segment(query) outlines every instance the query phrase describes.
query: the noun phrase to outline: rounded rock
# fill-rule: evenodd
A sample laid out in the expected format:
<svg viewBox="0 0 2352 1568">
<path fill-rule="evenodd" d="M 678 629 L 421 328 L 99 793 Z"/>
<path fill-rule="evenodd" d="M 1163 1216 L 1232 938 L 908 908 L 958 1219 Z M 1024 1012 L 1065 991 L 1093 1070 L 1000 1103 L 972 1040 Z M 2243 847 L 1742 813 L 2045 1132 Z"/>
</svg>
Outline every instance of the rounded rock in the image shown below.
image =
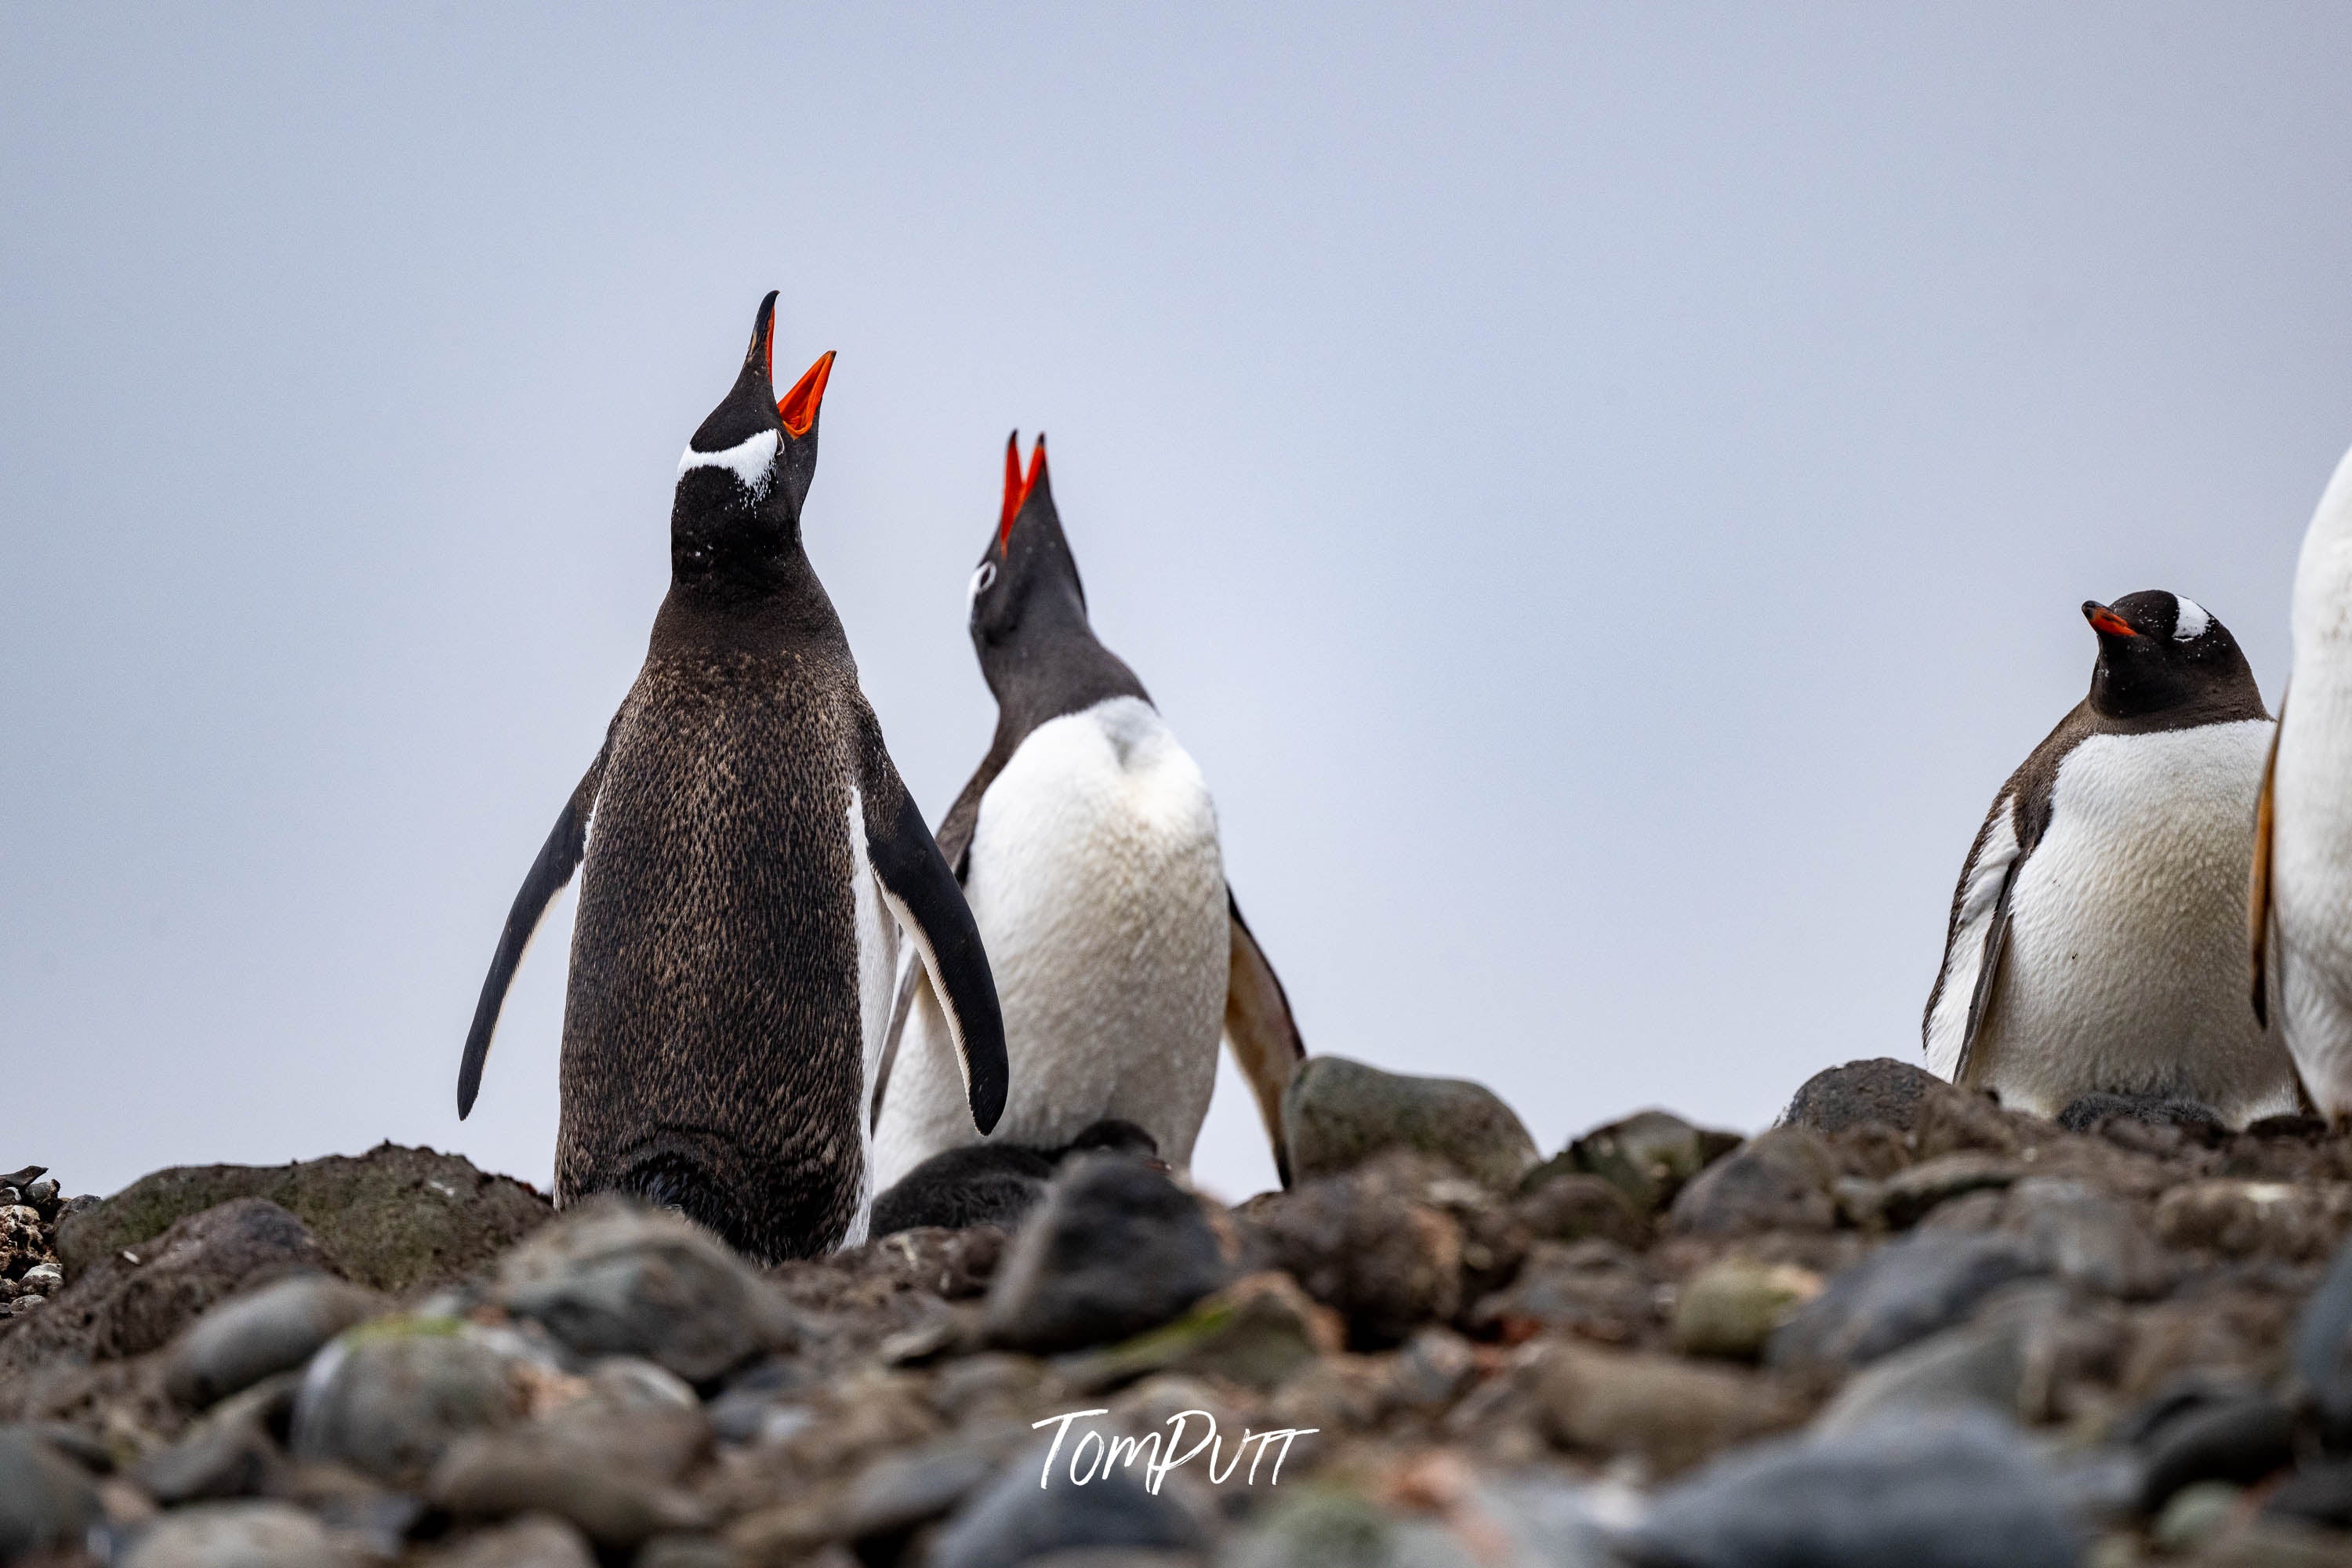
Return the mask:
<svg viewBox="0 0 2352 1568">
<path fill-rule="evenodd" d="M 337 1334 L 381 1311 L 384 1302 L 374 1293 L 323 1274 L 310 1274 L 286 1279 L 221 1304 L 205 1314 L 173 1347 L 165 1370 L 165 1389 L 184 1405 L 200 1409 L 278 1373 L 299 1368 Z"/>
<path fill-rule="evenodd" d="M 1283 1096 L 1286 1149 L 1294 1182 L 1342 1173 L 1389 1150 L 1412 1149 L 1435 1156 L 1497 1192 L 1511 1192 L 1541 1155 L 1516 1112 L 1483 1085 L 1465 1080 L 1392 1074 L 1342 1057 L 1312 1057 L 1298 1068 Z"/>
<path fill-rule="evenodd" d="M 414 1490 L 451 1444 L 466 1434 L 509 1426 L 522 1415 L 521 1391 L 508 1360 L 447 1320 L 399 1318 L 347 1331 L 312 1361 L 297 1402 L 291 1439 L 296 1458 L 336 1461 L 397 1487 Z"/>
<path fill-rule="evenodd" d="M 201 1503 L 165 1513 L 140 1537 L 121 1563 L 121 1568 L 357 1568 L 357 1554 L 335 1540 L 310 1515 L 290 1504 L 275 1501 Z"/>
</svg>

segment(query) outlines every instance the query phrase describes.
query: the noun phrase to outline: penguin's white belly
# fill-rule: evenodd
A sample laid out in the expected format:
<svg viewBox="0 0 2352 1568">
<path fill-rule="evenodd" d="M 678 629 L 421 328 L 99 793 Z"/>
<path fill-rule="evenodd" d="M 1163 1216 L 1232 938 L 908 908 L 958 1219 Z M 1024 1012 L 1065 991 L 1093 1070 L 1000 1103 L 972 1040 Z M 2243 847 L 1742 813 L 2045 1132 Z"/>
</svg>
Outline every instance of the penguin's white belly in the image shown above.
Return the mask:
<svg viewBox="0 0 2352 1568">
<path fill-rule="evenodd" d="M 1230 963 L 1228 910 L 1213 807 L 1201 772 L 1149 703 L 1123 697 L 1045 723 L 1029 735 L 983 795 L 971 847 L 965 893 L 990 959 L 1004 1021 L 1010 1074 L 1008 1104 L 992 1142 L 1055 1147 L 1105 1117 L 1129 1120 L 1151 1133 L 1171 1165 L 1186 1167 L 1213 1089 Z M 927 988 L 908 1025 L 887 1093 L 878 1141 L 879 1179 L 886 1186 L 931 1153 L 977 1141 L 944 1023 Z"/>
<path fill-rule="evenodd" d="M 898 930 L 870 863 L 859 792 L 852 788 L 848 814 L 853 868 L 852 886 L 857 952 L 863 1075 L 859 1107 L 870 1106 L 895 996 Z M 858 1205 L 851 1226 L 837 1246 L 856 1246 L 867 1238 L 873 1200 L 878 1190 L 870 1118 L 859 1115 L 862 1177 Z"/>
<path fill-rule="evenodd" d="M 2320 1111 L 2332 1116 L 2352 1111 L 2352 682 L 2314 676 L 2309 661 L 2299 658 L 2273 784 L 2272 950 L 2279 1026 Z"/>
<path fill-rule="evenodd" d="M 2052 1116 L 2079 1095 L 2097 1090 L 2178 1095 L 2209 1103 L 2231 1122 L 2292 1110 L 2296 1100 L 2281 1043 L 2256 1025 L 2247 994 L 2244 908 L 2254 807 L 2271 727 L 2262 720 L 2133 735 L 2095 735 L 2077 744 L 2059 767 L 2047 831 L 2017 871 L 2011 894 L 2009 942 L 1990 1014 L 1977 1046 L 1985 1065 L 1977 1080 L 2016 1108 Z"/>
</svg>

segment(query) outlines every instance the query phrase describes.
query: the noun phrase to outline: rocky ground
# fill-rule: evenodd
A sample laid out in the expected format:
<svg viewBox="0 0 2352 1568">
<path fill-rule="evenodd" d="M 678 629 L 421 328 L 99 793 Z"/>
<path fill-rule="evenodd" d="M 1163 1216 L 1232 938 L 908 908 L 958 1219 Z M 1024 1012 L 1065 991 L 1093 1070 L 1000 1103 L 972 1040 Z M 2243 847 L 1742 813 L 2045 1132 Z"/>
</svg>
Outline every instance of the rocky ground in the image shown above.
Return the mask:
<svg viewBox="0 0 2352 1568">
<path fill-rule="evenodd" d="M 1658 1568 L 2352 1563 L 2351 1139 L 2299 1118 L 2240 1132 L 2113 1118 L 2079 1131 L 2012 1113 L 1891 1060 L 1852 1064 L 1805 1084 L 1779 1127 L 1745 1141 L 1653 1112 L 1592 1131 L 1548 1160 L 1484 1090 L 1318 1059 L 1292 1091 L 1294 1188 L 1224 1209 L 1130 1155 L 1068 1159 L 1018 1226 L 904 1231 L 827 1259 L 758 1270 L 675 1215 L 601 1204 L 554 1216 L 537 1193 L 453 1157 L 387 1146 L 356 1159 L 157 1173 L 105 1202 L 65 1201 L 33 1171 L 1 1211 L 11 1302 L 0 1335 L 0 1557 L 15 1563 L 257 1568 L 299 1564 L 538 1565 L 993 1564 Z"/>
</svg>

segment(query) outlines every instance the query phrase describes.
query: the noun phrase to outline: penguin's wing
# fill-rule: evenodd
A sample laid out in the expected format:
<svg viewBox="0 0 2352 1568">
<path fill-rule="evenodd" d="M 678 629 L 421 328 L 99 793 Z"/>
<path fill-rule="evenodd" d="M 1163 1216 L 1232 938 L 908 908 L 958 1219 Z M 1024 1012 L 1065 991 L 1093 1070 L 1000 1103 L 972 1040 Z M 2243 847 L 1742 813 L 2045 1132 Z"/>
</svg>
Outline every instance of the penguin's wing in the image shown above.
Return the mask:
<svg viewBox="0 0 2352 1568">
<path fill-rule="evenodd" d="M 968 879 L 970 848 L 975 830 L 982 797 L 1003 764 L 994 746 L 942 819 L 935 837 L 940 853 L 960 887 Z M 911 955 L 900 977 L 869 1110 L 869 1128 L 878 1129 L 885 1097 L 904 1033 L 920 991 L 928 984 L 926 965 Z"/>
<path fill-rule="evenodd" d="M 1008 1089 L 1008 1068 L 1002 1019 L 992 976 L 977 929 L 956 877 L 880 743 L 879 730 L 870 722 L 861 798 L 870 861 L 890 910 L 915 946 L 926 978 L 941 1004 L 962 1073 L 974 1124 L 983 1135 L 992 1131 L 1003 1110 Z M 911 999 L 905 985 L 893 1022 L 903 1028 L 902 1015 Z"/>
<path fill-rule="evenodd" d="M 2266 758 L 2256 804 L 2253 848 L 2248 897 L 2249 963 L 2252 1006 L 2259 1025 L 2268 1029 L 2267 960 L 2272 909 L 2272 860 L 2274 818 L 2273 791 L 2278 753 L 2286 710 L 2287 693 L 2283 691 L 2280 710 Z"/>
<path fill-rule="evenodd" d="M 2024 858 L 2018 829 L 2017 794 L 2005 787 L 1976 837 L 1955 893 L 1943 963 L 1922 1023 L 1928 1069 L 1951 1081 L 1961 1082 L 1990 1004 L 2008 934 L 2010 897 L 2016 871 Z"/>
<path fill-rule="evenodd" d="M 1246 923 L 1229 886 L 1230 966 L 1223 1025 L 1225 1041 L 1250 1084 L 1270 1142 L 1281 1184 L 1287 1190 L 1291 1180 L 1283 1113 L 1283 1096 L 1306 1051 L 1284 988 Z"/>
<path fill-rule="evenodd" d="M 505 922 L 464 1047 L 457 1087 L 459 1119 L 468 1116 L 478 1091 L 481 1075 L 507 990 L 550 901 L 572 879 L 583 855 L 590 822 L 609 756 L 611 735 L 608 728 L 607 740 L 563 807 L 516 897 Z"/>
</svg>

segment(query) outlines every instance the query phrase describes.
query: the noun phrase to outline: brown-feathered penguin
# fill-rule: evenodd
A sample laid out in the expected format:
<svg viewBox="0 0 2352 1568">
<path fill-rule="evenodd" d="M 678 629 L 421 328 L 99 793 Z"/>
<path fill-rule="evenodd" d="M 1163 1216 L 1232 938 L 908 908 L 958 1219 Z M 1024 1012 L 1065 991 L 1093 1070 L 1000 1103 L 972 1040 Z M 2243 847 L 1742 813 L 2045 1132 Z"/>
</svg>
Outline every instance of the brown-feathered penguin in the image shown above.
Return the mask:
<svg viewBox="0 0 2352 1568">
<path fill-rule="evenodd" d="M 1240 913 L 1223 875 L 1214 808 L 1200 770 L 1162 720 L 1136 675 L 1094 635 L 1075 561 L 1056 512 L 1041 436 L 1023 473 L 1016 439 L 1007 443 L 1003 507 L 970 588 L 970 633 L 1000 714 L 991 748 L 941 823 L 939 837 L 985 939 L 1003 1002 L 1013 1089 L 993 1142 L 1045 1149 L 1065 1146 L 1091 1124 L 1116 1118 L 1139 1126 L 1171 1164 L 1186 1169 L 1213 1092 L 1221 1033 L 1250 1081 L 1286 1183 L 1280 1097 L 1304 1051 L 1283 988 Z M 900 992 L 876 1109 L 880 1181 L 892 1184 L 930 1157 L 977 1137 L 956 1096 L 952 1030 L 929 975 L 910 970 Z"/>
<path fill-rule="evenodd" d="M 2231 1125 L 2297 1109 L 2300 1090 L 2284 1048 L 2261 1027 L 2245 1002 L 2246 866 L 2252 847 L 2254 806 L 2273 730 L 2247 661 L 2223 624 L 2189 598 L 2153 590 L 2082 607 L 2099 642 L 2090 691 L 2005 783 L 1972 846 L 1952 903 L 1945 957 L 1922 1022 L 1928 1067 L 1958 1084 L 1993 1089 L 2008 1106 L 2051 1117 L 2086 1095 L 2111 1095 L 2204 1105 Z"/>
<path fill-rule="evenodd" d="M 611 1189 L 677 1208 L 761 1260 L 815 1255 L 865 1238 L 876 1184 L 867 1116 L 895 986 L 898 931 L 906 931 L 934 994 L 963 1117 L 980 1132 L 994 1127 L 1007 1100 L 1007 1065 L 996 990 L 961 889 L 894 769 L 836 615 L 802 546 L 802 510 L 815 464 L 818 416 L 834 355 L 827 353 L 780 400 L 772 386 L 773 292 L 762 301 L 737 383 L 692 437 L 679 463 L 671 521 L 673 581 L 656 617 L 646 661 L 534 864 L 505 924 L 465 1048 L 457 1089 L 460 1117 L 471 1109 L 504 993 L 547 902 L 582 868 L 562 1053 L 557 1204 Z"/>
</svg>

